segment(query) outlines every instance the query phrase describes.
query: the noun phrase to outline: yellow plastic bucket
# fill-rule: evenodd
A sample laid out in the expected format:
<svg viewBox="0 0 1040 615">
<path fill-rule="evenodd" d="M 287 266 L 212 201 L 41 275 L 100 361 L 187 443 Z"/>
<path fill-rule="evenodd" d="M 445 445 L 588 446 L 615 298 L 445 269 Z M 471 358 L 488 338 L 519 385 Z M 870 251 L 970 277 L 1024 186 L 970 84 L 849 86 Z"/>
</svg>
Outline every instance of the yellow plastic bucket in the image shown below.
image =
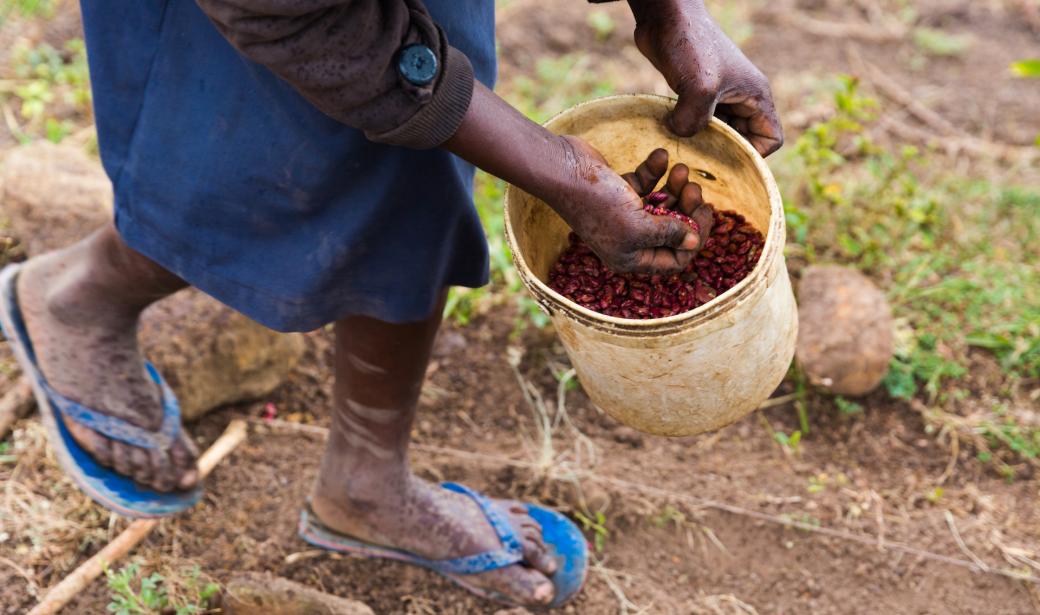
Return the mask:
<svg viewBox="0 0 1040 615">
<path fill-rule="evenodd" d="M 507 237 L 519 275 L 538 303 L 548 313 L 587 394 L 605 412 L 629 426 L 648 433 L 672 436 L 690 435 L 717 429 L 748 414 L 769 397 L 783 378 L 793 357 L 797 332 L 797 311 L 784 259 L 785 223 L 781 199 L 770 169 L 749 144 L 728 126 L 714 118 L 709 128 L 690 138 L 678 138 L 664 128 L 663 119 L 675 102 L 670 98 L 646 95 L 625 95 L 597 99 L 571 108 L 545 123 L 553 133 L 580 136 L 601 152 L 616 172 L 631 172 L 656 147 L 668 149 L 671 165 L 682 161 L 692 169 L 691 177 L 700 183 L 706 201 L 720 209 L 738 212 L 765 235 L 765 244 L 758 264 L 743 281 L 707 304 L 686 313 L 659 319 L 634 320 L 605 316 L 582 307 L 547 287 L 549 269 L 568 244 L 569 226 L 543 202 L 511 185 L 505 195 L 505 212 Z"/>
</svg>

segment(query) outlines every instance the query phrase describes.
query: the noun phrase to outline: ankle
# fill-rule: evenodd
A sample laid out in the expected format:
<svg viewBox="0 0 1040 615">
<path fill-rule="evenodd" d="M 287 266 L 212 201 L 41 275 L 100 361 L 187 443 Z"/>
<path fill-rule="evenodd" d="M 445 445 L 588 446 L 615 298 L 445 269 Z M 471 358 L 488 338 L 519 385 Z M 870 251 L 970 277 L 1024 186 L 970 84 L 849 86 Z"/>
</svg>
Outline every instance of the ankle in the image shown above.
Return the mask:
<svg viewBox="0 0 1040 615">
<path fill-rule="evenodd" d="M 408 469 L 387 471 L 382 468 L 373 472 L 373 467 L 369 466 L 364 469 L 347 475 L 325 476 L 323 472 L 315 482 L 311 498 L 346 512 L 360 512 L 377 510 L 395 506 L 406 499 L 413 488 L 414 478 Z"/>
<path fill-rule="evenodd" d="M 71 281 L 58 279 L 49 287 L 44 296 L 44 307 L 48 316 L 67 326 L 85 327 L 130 328 L 135 326 L 141 310 L 122 305 L 111 296 L 92 288 L 89 282 L 75 280 Z"/>
</svg>

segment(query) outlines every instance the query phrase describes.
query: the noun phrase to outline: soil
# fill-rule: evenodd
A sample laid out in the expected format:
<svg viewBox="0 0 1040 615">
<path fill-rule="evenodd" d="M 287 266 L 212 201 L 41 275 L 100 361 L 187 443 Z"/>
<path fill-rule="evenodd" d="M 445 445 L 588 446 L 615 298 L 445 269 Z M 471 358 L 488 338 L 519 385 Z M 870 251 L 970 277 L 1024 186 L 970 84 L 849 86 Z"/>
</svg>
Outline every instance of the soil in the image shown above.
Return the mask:
<svg viewBox="0 0 1040 615">
<path fill-rule="evenodd" d="M 598 562 L 582 595 L 563 612 L 590 614 L 627 613 L 960 613 L 1015 614 L 1039 612 L 1036 585 L 921 557 L 923 551 L 963 561 L 978 557 L 991 568 L 1013 567 L 1001 545 L 1036 552 L 1040 528 L 1040 483 L 1030 478 L 1008 482 L 940 434 L 930 432 L 914 408 L 878 392 L 860 400 L 861 414 L 839 415 L 827 397 L 810 396 L 812 427 L 795 450 L 780 447 L 772 432 L 799 429 L 791 404 L 777 404 L 718 432 L 691 438 L 669 439 L 641 435 L 606 418 L 578 388 L 565 394 L 567 414 L 597 450 L 595 461 L 572 453 L 573 435 L 563 427 L 555 438 L 557 475 L 581 469 L 582 498 L 571 482 L 552 480 L 526 466 L 535 460 L 533 414 L 509 362 L 509 348 L 520 353 L 519 372 L 554 407 L 558 372 L 567 359 L 551 331 L 527 330 L 517 338 L 513 311 L 502 307 L 464 327 L 446 325 L 439 336 L 415 431 L 417 471 L 432 480 L 458 480 L 497 496 L 537 499 L 575 516 L 601 517 L 602 532 L 586 528 Z M 479 600 L 430 572 L 396 563 L 350 559 L 313 550 L 295 535 L 297 514 L 318 466 L 321 437 L 310 432 L 262 426 L 209 477 L 203 502 L 191 512 L 165 523 L 135 552 L 146 562 L 191 561 L 219 580 L 241 571 L 269 571 L 334 594 L 363 600 L 378 613 L 494 613 L 502 608 Z M 1039 131 L 1036 84 L 1006 77 L 1007 62 L 1040 54 L 1036 33 L 1010 3 L 946 2 L 919 3 L 929 19 L 975 34 L 970 54 L 929 61 L 927 70 L 913 70 L 908 45 L 809 35 L 781 25 L 764 9 L 756 14 L 747 53 L 763 68 L 794 115 L 801 74 L 829 75 L 846 69 L 850 45 L 965 131 L 1008 143 L 1029 143 Z M 529 71 L 538 56 L 582 49 L 635 75 L 621 89 L 656 90 L 661 80 L 643 65 L 630 42 L 630 21 L 621 2 L 606 8 L 619 25 L 606 41 L 597 40 L 586 23 L 588 7 L 580 2 L 556 3 L 550 8 L 532 0 L 512 0 L 500 18 L 503 78 Z M 307 335 L 308 353 L 287 382 L 268 399 L 215 412 L 191 427 L 205 447 L 235 415 L 261 416 L 271 403 L 282 419 L 319 426 L 328 425 L 331 333 L 320 331 Z M 32 568 L 33 576 L 44 587 L 57 582 L 69 568 L 97 551 L 108 535 L 126 525 L 93 511 L 48 462 L 34 467 L 33 490 L 53 496 L 55 509 L 76 511 L 76 519 L 92 528 L 90 537 Z M 0 614 L 24 613 L 35 602 L 17 566 L 25 567 L 32 554 L 9 548 L 0 537 L 0 593 Z M 78 596 L 65 613 L 103 613 L 110 596 L 100 580 Z M 857 17 L 843 2 L 803 2 L 801 9 L 834 21 Z M 869 544 L 782 525 L 791 522 L 867 537 Z M 971 368 L 983 377 L 993 362 L 981 356 Z M 0 370 L 0 391 L 14 382 L 12 370 Z M 918 550 L 912 554 L 890 546 L 894 542 Z M 786 383 L 776 396 L 792 392 Z"/>
</svg>

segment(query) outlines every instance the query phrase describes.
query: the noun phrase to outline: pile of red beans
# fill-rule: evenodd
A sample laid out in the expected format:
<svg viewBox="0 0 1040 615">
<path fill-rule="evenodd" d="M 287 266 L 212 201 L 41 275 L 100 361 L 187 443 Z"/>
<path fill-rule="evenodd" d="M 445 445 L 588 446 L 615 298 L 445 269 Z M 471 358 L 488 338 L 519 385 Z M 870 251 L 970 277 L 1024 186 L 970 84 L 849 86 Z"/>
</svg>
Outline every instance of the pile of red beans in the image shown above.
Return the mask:
<svg viewBox="0 0 1040 615">
<path fill-rule="evenodd" d="M 606 267 L 586 243 L 574 234 L 570 233 L 570 244 L 550 270 L 548 286 L 582 306 L 605 315 L 635 319 L 661 318 L 686 312 L 710 301 L 735 285 L 750 273 L 759 259 L 764 243 L 763 235 L 739 214 L 729 211 L 714 211 L 714 223 L 710 236 L 696 256 L 681 273 L 668 275 L 624 274 L 615 273 Z M 679 211 L 657 207 L 654 193 L 646 198 L 645 210 L 656 215 L 669 215 L 689 224 L 697 231 L 697 223 Z"/>
</svg>

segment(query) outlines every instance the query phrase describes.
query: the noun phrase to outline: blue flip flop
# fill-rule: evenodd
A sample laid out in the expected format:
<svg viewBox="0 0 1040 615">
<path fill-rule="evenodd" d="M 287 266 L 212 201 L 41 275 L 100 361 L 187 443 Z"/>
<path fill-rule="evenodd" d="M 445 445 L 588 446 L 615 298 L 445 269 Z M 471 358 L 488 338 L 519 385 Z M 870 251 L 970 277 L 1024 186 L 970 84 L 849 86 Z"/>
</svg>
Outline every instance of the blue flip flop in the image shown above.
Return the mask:
<svg viewBox="0 0 1040 615">
<path fill-rule="evenodd" d="M 168 448 L 178 436 L 181 428 L 179 404 L 175 396 L 154 366 L 146 362 L 146 371 L 162 392 L 164 416 L 161 428 L 155 432 L 146 430 L 115 417 L 107 416 L 62 396 L 50 387 L 38 368 L 32 345 L 17 302 L 16 281 L 22 264 L 11 264 L 0 271 L 0 324 L 15 356 L 32 386 L 49 442 L 61 467 L 85 493 L 101 505 L 121 515 L 136 518 L 154 518 L 168 516 L 190 508 L 200 499 L 202 492 L 201 484 L 189 491 L 161 493 L 138 486 L 133 480 L 99 464 L 72 437 L 64 421 L 74 421 L 112 439 L 145 449 Z"/>
<path fill-rule="evenodd" d="M 499 549 L 460 558 L 441 560 L 429 560 L 405 551 L 366 543 L 337 532 L 323 525 L 307 507 L 301 512 L 299 534 L 302 539 L 316 547 L 360 557 L 390 559 L 424 567 L 440 574 L 476 595 L 510 606 L 522 606 L 499 593 L 476 587 L 466 581 L 466 576 L 506 567 L 523 561 L 522 545 L 507 516 L 488 498 L 464 486 L 453 483 L 442 483 L 444 488 L 470 497 L 475 501 L 498 536 L 502 545 Z M 532 504 L 526 504 L 528 513 L 542 527 L 542 539 L 559 566 L 550 579 L 555 589 L 554 599 L 547 608 L 560 607 L 576 596 L 584 585 L 588 570 L 588 546 L 586 540 L 576 525 L 560 513 Z"/>
</svg>

